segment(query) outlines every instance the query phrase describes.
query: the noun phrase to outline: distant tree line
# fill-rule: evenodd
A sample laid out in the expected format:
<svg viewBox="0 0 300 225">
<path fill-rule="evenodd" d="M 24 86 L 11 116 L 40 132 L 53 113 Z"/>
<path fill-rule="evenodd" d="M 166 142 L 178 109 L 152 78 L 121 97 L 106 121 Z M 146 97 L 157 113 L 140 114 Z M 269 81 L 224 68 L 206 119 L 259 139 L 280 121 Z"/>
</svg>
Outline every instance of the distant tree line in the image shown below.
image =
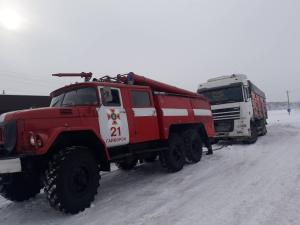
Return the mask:
<svg viewBox="0 0 300 225">
<path fill-rule="evenodd" d="M 287 102 L 268 102 L 267 105 L 268 110 L 287 110 L 288 105 Z M 291 103 L 290 104 L 292 109 L 300 109 L 300 102 L 293 102 Z"/>
</svg>

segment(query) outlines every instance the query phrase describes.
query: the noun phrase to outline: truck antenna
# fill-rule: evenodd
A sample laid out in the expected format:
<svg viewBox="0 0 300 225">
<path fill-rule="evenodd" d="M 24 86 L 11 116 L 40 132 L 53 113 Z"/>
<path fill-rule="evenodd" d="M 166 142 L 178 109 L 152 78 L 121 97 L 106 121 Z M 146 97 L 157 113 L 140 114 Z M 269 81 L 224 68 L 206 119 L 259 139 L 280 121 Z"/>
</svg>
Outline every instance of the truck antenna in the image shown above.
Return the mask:
<svg viewBox="0 0 300 225">
<path fill-rule="evenodd" d="M 84 78 L 85 83 L 86 82 L 90 81 L 92 77 L 92 73 L 90 72 L 88 73 L 83 72 L 79 73 L 62 73 L 52 74 L 52 76 L 63 77 L 79 77 Z"/>
</svg>

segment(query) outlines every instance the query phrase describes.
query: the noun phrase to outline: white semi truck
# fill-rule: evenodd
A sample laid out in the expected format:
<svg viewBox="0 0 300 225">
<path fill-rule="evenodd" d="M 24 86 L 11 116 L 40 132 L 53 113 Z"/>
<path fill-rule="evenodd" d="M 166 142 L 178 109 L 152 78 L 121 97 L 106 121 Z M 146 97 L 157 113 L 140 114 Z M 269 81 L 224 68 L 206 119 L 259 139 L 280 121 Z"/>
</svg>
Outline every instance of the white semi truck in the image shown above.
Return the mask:
<svg viewBox="0 0 300 225">
<path fill-rule="evenodd" d="M 246 143 L 255 143 L 259 135 L 264 135 L 267 133 L 266 124 L 267 114 L 266 101 L 266 97 L 263 91 L 256 87 L 252 82 L 248 80 L 246 75 L 240 74 L 233 74 L 228 76 L 223 76 L 210 79 L 205 83 L 199 85 L 198 93 L 202 94 L 208 98 L 212 106 L 212 111 L 216 133 L 216 140 L 233 140 L 242 141 Z"/>
</svg>

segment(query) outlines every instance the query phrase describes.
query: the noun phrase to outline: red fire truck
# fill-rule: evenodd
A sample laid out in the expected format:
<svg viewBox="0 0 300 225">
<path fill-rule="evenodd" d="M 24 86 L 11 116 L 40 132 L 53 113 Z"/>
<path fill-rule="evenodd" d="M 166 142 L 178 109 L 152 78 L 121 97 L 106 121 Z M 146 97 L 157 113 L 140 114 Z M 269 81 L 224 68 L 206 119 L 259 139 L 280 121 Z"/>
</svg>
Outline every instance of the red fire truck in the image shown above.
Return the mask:
<svg viewBox="0 0 300 225">
<path fill-rule="evenodd" d="M 0 115 L 0 191 L 2 196 L 13 201 L 21 201 L 26 200 L 38 194 L 43 186 L 51 206 L 61 211 L 72 214 L 77 213 L 90 206 L 98 189 L 100 176 L 100 171 L 110 171 L 110 163 L 115 162 L 120 168 L 125 170 L 133 168 L 139 160 L 143 162 L 149 162 L 159 158 L 163 166 L 172 172 L 181 171 L 186 161 L 195 162 L 200 161 L 202 154 L 202 144 L 211 149 L 209 139 L 215 136 L 210 104 L 206 98 L 198 94 L 155 81 L 132 73 L 111 78 L 107 76 L 90 82 L 77 83 L 59 89 L 51 93 L 52 101 L 50 107 L 46 108 L 18 111 Z M 56 74 L 56 76 L 83 76 L 87 81 L 91 80 L 92 73 L 81 73 L 79 74 Z"/>
</svg>

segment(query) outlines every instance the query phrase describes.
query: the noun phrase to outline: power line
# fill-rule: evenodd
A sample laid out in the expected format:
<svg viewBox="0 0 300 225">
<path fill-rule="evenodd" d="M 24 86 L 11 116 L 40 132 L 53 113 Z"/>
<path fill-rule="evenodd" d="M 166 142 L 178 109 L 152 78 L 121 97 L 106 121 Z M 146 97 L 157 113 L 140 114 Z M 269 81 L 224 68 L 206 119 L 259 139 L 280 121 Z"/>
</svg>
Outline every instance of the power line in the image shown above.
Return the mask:
<svg viewBox="0 0 300 225">
<path fill-rule="evenodd" d="M 50 90 L 58 88 L 58 86 L 67 85 L 65 84 L 70 83 L 70 80 L 60 80 L 50 79 L 50 76 L 49 79 L 44 80 L 31 78 L 29 77 L 25 77 L 14 75 L 9 73 L 3 74 L 0 73 L 0 77 L 4 77 L 9 80 L 13 80 L 15 86 L 16 85 L 21 85 L 19 84 L 27 85 L 35 85 L 35 88 L 41 86 L 48 89 L 50 93 Z M 18 82 L 15 82 L 16 81 Z"/>
<path fill-rule="evenodd" d="M 288 106 L 287 110 L 290 116 L 291 112 L 290 99 L 290 93 L 288 89 L 286 93 L 287 93 L 287 106 Z"/>
<path fill-rule="evenodd" d="M 18 76 L 13 74 L 7 73 L 1 73 L 0 71 L 0 76 L 3 77 L 10 79 L 8 78 L 14 78 L 22 81 L 23 79 L 23 82 L 25 78 L 27 80 L 25 81 L 30 80 L 35 82 L 44 83 L 47 81 L 41 79 L 37 79 L 25 76 Z"/>
<path fill-rule="evenodd" d="M 0 73 L 1 74 L 13 74 L 20 77 L 28 76 L 38 78 L 38 80 L 41 76 L 33 74 L 30 73 L 30 74 L 22 72 L 21 73 L 16 71 L 6 70 L 2 70 L 1 68 Z"/>
</svg>

